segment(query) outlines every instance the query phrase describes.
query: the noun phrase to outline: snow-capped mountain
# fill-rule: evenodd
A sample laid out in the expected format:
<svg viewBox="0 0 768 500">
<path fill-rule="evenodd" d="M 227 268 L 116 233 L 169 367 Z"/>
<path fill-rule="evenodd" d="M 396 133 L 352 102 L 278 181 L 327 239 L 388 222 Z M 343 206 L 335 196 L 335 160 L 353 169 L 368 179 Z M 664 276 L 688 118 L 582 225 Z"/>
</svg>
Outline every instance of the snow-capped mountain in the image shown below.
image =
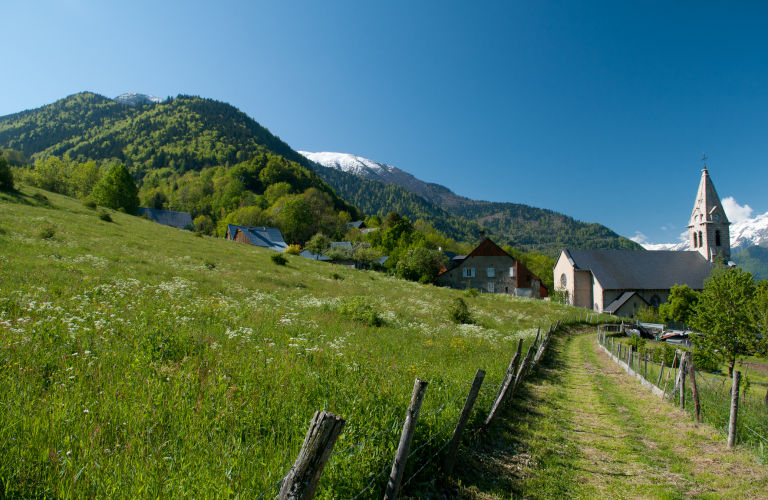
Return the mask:
<svg viewBox="0 0 768 500">
<path fill-rule="evenodd" d="M 115 101 L 124 104 L 128 105 L 133 106 L 140 102 L 151 103 L 158 103 L 163 102 L 163 99 L 155 96 L 145 94 L 135 93 L 125 93 L 113 99 Z"/>
<path fill-rule="evenodd" d="M 731 224 L 730 229 L 730 238 L 731 254 L 733 255 L 740 252 L 750 246 L 759 245 L 768 243 L 768 213 L 756 217 L 742 220 Z M 679 243 L 655 244 L 642 244 L 642 246 L 648 250 L 663 250 L 684 251 L 691 250 L 690 241 L 687 240 Z"/>
<path fill-rule="evenodd" d="M 457 196 L 444 186 L 423 181 L 408 173 L 398 168 L 351 154 L 328 152 L 320 152 L 314 153 L 303 151 L 297 151 L 308 159 L 323 166 L 338 169 L 368 179 L 382 181 L 386 183 L 399 185 L 408 190 L 417 194 L 434 203 L 440 204 L 443 196 Z"/>
</svg>

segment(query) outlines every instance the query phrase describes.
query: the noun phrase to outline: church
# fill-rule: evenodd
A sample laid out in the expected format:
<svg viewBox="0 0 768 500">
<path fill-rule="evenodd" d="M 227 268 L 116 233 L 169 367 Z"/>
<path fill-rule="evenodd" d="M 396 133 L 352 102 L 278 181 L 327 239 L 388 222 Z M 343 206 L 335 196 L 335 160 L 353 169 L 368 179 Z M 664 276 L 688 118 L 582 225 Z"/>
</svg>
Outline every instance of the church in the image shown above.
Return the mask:
<svg viewBox="0 0 768 500">
<path fill-rule="evenodd" d="M 722 259 L 727 263 L 730 259 L 730 245 L 729 222 L 705 164 L 702 174 L 692 213 L 687 227 L 691 244 L 691 251 L 574 250 L 565 249 L 561 251 L 554 267 L 555 288 L 567 292 L 567 300 L 572 305 L 624 317 L 631 317 L 643 306 L 657 307 L 668 300 L 671 287 L 675 285 L 687 285 L 694 290 L 701 291 L 717 260 Z"/>
</svg>

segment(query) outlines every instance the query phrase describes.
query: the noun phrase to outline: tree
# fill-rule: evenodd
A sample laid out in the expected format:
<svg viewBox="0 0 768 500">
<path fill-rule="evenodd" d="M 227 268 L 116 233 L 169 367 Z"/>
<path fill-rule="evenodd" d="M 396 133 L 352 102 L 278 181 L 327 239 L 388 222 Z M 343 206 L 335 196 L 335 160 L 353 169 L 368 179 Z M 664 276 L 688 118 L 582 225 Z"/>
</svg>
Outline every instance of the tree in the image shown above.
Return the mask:
<svg viewBox="0 0 768 500">
<path fill-rule="evenodd" d="M 370 243 L 364 242 L 360 242 L 353 247 L 353 255 L 355 260 L 364 266 L 368 266 L 373 262 L 377 262 L 382 257 L 383 253 L 378 249 L 371 247 Z"/>
<path fill-rule="evenodd" d="M 757 285 L 753 303 L 751 310 L 751 317 L 756 331 L 762 334 L 762 340 L 759 347 L 760 351 L 764 355 L 768 354 L 768 282 L 762 281 Z"/>
<path fill-rule="evenodd" d="M 304 242 L 312 232 L 306 233 L 311 230 L 311 225 L 313 221 L 309 208 L 303 199 L 296 197 L 286 202 L 279 214 L 278 218 L 282 232 L 291 243 Z"/>
<path fill-rule="evenodd" d="M 682 323 L 686 325 L 690 324 L 699 300 L 699 294 L 693 290 L 687 285 L 674 285 L 671 289 L 668 301 L 659 307 L 659 314 L 662 319 L 667 322 L 672 321 Z"/>
<path fill-rule="evenodd" d="M 443 252 L 433 251 L 423 247 L 419 247 L 410 250 L 400 259 L 396 266 L 395 274 L 400 278 L 427 283 L 433 281 L 442 269 L 444 269 L 447 262 L 447 258 Z"/>
<path fill-rule="evenodd" d="M 209 216 L 205 215 L 201 215 L 194 219 L 194 225 L 196 230 L 202 233 L 207 234 L 211 234 L 213 231 L 215 226 L 212 220 Z"/>
<path fill-rule="evenodd" d="M 746 354 L 757 348 L 757 339 L 754 332 L 753 312 L 756 288 L 752 275 L 738 268 L 726 269 L 718 266 L 707 281 L 695 309 L 695 314 L 691 319 L 691 325 L 702 333 L 693 337 L 694 346 L 718 357 L 729 366 L 729 376 L 733 375 L 733 370 L 737 356 Z"/>
<path fill-rule="evenodd" d="M 122 208 L 129 214 L 136 214 L 139 204 L 138 189 L 132 177 L 127 168 L 123 164 L 113 166 L 101 180 L 96 185 L 93 189 L 92 194 L 93 199 L 100 205 L 116 210 Z"/>
<path fill-rule="evenodd" d="M 323 255 L 329 259 L 334 262 L 350 260 L 353 260 L 354 256 L 351 248 L 345 245 L 331 245 L 325 251 Z"/>
<path fill-rule="evenodd" d="M 6 159 L 0 156 L 0 191 L 12 191 L 14 188 L 14 184 L 13 175 Z"/>
<path fill-rule="evenodd" d="M 322 233 L 318 233 L 312 237 L 306 245 L 305 249 L 316 255 L 316 259 L 326 251 L 331 245 L 330 239 Z"/>
</svg>

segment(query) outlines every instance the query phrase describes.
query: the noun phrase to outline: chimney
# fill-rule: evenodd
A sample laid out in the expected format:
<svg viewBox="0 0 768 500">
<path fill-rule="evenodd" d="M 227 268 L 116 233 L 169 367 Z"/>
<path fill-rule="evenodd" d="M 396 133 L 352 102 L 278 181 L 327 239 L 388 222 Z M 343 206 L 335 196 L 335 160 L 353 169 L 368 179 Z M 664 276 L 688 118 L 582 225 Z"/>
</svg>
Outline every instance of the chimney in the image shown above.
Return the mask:
<svg viewBox="0 0 768 500">
<path fill-rule="evenodd" d="M 479 233 L 479 239 L 480 243 L 481 243 L 487 239 L 485 236 L 485 232 L 482 230 L 480 230 Z"/>
</svg>

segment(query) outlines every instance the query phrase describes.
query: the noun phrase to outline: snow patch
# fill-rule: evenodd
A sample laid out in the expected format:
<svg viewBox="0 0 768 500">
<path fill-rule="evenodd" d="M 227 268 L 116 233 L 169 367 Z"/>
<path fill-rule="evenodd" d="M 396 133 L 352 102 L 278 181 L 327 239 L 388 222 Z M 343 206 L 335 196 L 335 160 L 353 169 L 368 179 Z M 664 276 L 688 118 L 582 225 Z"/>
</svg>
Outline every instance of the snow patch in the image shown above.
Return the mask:
<svg viewBox="0 0 768 500">
<path fill-rule="evenodd" d="M 128 105 L 133 106 L 140 102 L 156 103 L 160 103 L 164 101 L 164 99 L 154 96 L 146 94 L 134 93 L 132 92 L 123 94 L 113 99 L 115 101 L 124 104 Z"/>
</svg>

